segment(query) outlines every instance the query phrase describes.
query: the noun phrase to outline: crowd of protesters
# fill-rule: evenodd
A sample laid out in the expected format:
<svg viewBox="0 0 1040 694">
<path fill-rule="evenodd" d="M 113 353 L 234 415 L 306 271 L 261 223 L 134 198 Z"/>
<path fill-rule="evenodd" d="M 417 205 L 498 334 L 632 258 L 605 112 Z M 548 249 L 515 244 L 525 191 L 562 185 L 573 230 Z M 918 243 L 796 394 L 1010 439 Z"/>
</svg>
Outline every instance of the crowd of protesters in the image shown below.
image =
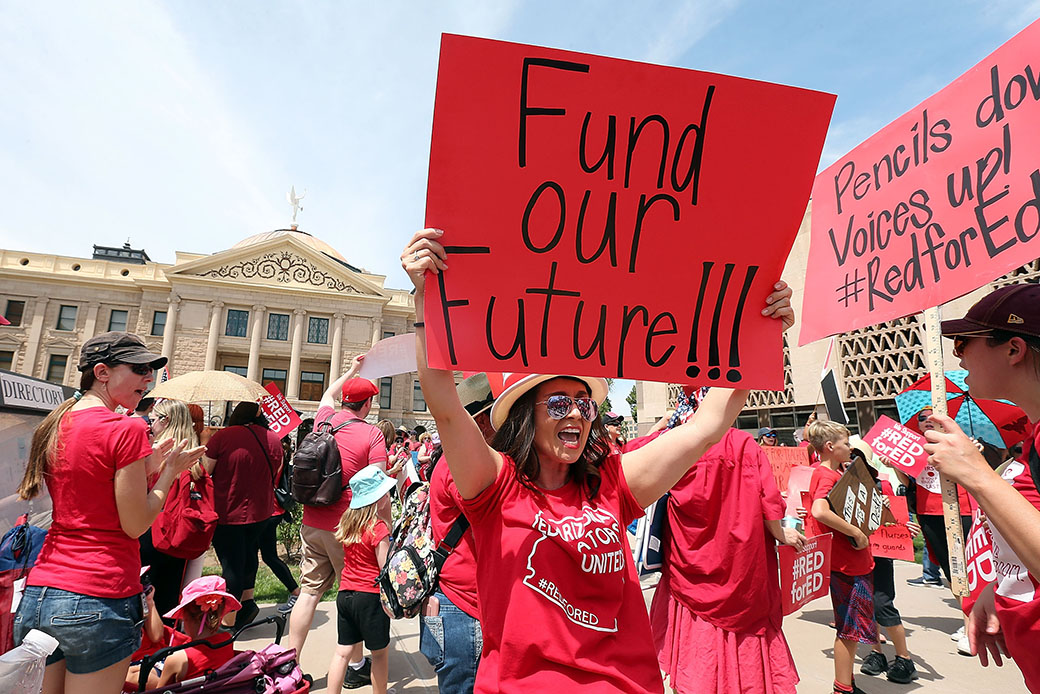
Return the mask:
<svg viewBox="0 0 1040 694">
<path fill-rule="evenodd" d="M 776 545 L 804 548 L 807 536 L 833 533 L 830 591 L 834 618 L 834 693 L 862 692 L 854 676 L 858 644 L 870 646 L 859 671 L 906 684 L 918 677 L 895 599 L 892 561 L 872 558 L 866 534 L 834 512 L 826 497 L 851 461 L 863 459 L 886 495 L 896 494 L 870 464 L 886 462 L 839 423 L 812 419 L 803 431 L 814 461 L 804 533 L 781 522 L 786 509 L 762 447 L 780 445 L 778 432 L 765 426 L 753 437 L 732 427 L 748 396 L 746 390 L 684 388 L 677 410 L 642 437 L 626 441 L 618 414 L 599 412 L 608 390 L 605 379 L 558 374 L 475 374 L 456 385 L 454 374 L 426 366 L 423 304 L 426 276 L 447 270 L 440 231 L 425 228 L 413 237 L 400 258 L 415 287 L 418 378 L 436 431 L 366 421 L 378 388 L 358 375 L 364 356 L 330 384 L 296 441 L 314 426 L 331 429 L 342 463 L 343 494 L 333 504 L 303 508 L 299 580 L 278 555 L 274 537 L 286 513 L 274 492 L 293 448 L 268 428 L 255 402 L 238 404 L 225 427 L 205 437 L 200 408 L 168 399 L 142 405 L 156 370 L 167 362 L 131 333 L 105 333 L 82 345 L 77 395 L 54 410 L 36 431 L 19 495 L 30 500 L 46 487 L 54 502 L 53 523 L 28 581 L 14 623 L 16 642 L 33 628 L 49 632 L 60 644 L 47 661 L 44 692 L 114 692 L 145 674 L 150 686 L 162 687 L 219 666 L 233 654 L 231 632 L 252 622 L 260 611 L 253 596 L 260 554 L 288 590 L 288 645 L 301 654 L 323 595 L 337 584 L 337 646 L 328 669 L 329 691 L 371 685 L 375 693 L 388 691 L 390 626 L 375 580 L 386 562 L 397 506 L 415 481 L 428 482 L 433 539 L 440 543 L 463 517 L 468 527 L 444 566 L 420 617 L 420 650 L 434 667 L 441 692 L 531 692 L 578 686 L 583 691 L 661 692 L 667 683 L 677 692 L 793 693 L 800 678 L 783 632 Z M 997 560 L 1010 567 L 969 607 L 964 639 L 985 665 L 1011 654 L 1031 691 L 1040 691 L 1040 666 L 1031 653 L 1040 639 L 1040 516 L 1038 428 L 1000 477 L 951 418 L 920 412 L 932 466 L 962 486 L 962 509 L 981 506 Z M 976 397 L 1009 399 L 1040 421 L 1040 286 L 1022 285 L 995 290 L 960 319 L 943 323 Z M 158 548 L 152 526 L 178 481 L 212 483 L 217 521 L 212 540 L 221 575 L 200 577 L 201 557 L 187 558 Z M 646 610 L 626 528 L 668 492 L 665 561 L 650 610 Z M 940 506 L 897 473 L 939 567 L 950 578 Z M 790 289 L 779 281 L 761 311 L 789 327 L 794 323 Z M 208 640 L 213 648 L 188 647 L 144 674 L 137 669 L 142 654 L 195 639 Z M 880 626 L 896 651 L 891 663 L 884 654 Z M 143 567 L 154 589 L 141 588 Z"/>
</svg>

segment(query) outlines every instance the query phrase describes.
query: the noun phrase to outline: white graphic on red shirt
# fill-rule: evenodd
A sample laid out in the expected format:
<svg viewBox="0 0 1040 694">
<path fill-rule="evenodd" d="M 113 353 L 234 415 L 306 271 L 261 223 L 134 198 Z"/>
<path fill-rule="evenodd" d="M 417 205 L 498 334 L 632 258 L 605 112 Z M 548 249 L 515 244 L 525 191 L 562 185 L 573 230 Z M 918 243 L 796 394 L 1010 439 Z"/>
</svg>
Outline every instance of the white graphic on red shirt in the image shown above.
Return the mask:
<svg viewBox="0 0 1040 694">
<path fill-rule="evenodd" d="M 920 473 L 916 480 L 917 484 L 922 487 L 927 491 L 934 494 L 941 494 L 941 486 L 939 472 L 932 466 L 927 463 Z"/>
<path fill-rule="evenodd" d="M 614 515 L 602 509 L 583 507 L 581 514 L 558 519 L 547 518 L 541 510 L 533 520 L 532 527 L 543 535 L 535 541 L 527 562 L 528 573 L 523 580 L 524 584 L 559 607 L 570 622 L 586 628 L 604 632 L 617 632 L 618 626 L 616 614 L 620 608 L 625 582 L 625 548 L 621 539 L 622 525 Z M 592 582 L 580 574 L 596 574 L 600 577 Z M 615 574 L 607 579 L 604 574 Z"/>
<path fill-rule="evenodd" d="M 993 563 L 996 574 L 996 593 L 1006 598 L 1027 603 L 1033 601 L 1040 584 L 1031 576 L 1021 560 L 1002 536 L 997 528 L 991 526 Z M 1027 470 L 1020 461 L 1015 461 L 1007 466 L 1002 476 L 1005 480 L 1012 482 Z"/>
</svg>

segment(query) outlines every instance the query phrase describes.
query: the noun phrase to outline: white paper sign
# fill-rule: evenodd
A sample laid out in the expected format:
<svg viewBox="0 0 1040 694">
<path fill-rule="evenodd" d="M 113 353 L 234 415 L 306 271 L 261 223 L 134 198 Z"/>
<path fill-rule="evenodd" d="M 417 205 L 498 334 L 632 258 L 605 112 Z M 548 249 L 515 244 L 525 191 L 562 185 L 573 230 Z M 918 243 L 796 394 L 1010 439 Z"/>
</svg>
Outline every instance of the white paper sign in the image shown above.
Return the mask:
<svg viewBox="0 0 1040 694">
<path fill-rule="evenodd" d="M 415 349 L 415 336 L 412 332 L 387 338 L 375 343 L 366 354 L 361 366 L 359 376 L 371 380 L 394 375 L 415 372 L 417 368 Z"/>
</svg>

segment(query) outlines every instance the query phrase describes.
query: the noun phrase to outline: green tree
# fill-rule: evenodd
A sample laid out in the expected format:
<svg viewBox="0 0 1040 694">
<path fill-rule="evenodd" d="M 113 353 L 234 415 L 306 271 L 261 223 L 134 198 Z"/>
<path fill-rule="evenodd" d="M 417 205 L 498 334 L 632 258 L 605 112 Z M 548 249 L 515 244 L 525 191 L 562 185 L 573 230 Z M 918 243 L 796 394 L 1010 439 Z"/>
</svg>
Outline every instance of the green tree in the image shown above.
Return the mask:
<svg viewBox="0 0 1040 694">
<path fill-rule="evenodd" d="M 633 384 L 632 389 L 626 397 L 626 401 L 629 405 L 631 410 L 631 414 L 634 421 L 638 421 L 637 416 L 637 393 L 635 384 Z"/>
<path fill-rule="evenodd" d="M 604 399 L 604 400 L 599 406 L 599 413 L 601 416 L 612 409 L 611 401 L 608 394 Z M 609 393 L 613 383 L 614 379 L 612 378 L 606 378 L 608 389 L 608 393 Z"/>
</svg>

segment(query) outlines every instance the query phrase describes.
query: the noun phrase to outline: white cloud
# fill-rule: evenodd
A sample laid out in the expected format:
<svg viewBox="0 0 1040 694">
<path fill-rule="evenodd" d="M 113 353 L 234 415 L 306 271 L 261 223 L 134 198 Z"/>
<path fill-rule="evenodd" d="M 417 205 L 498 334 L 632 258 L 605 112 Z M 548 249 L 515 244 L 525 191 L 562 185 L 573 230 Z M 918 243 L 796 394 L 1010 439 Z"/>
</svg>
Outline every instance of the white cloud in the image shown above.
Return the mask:
<svg viewBox="0 0 1040 694">
<path fill-rule="evenodd" d="M 685 0 L 660 22 L 660 31 L 652 37 L 644 59 L 650 63 L 676 64 L 689 49 L 710 32 L 738 6 L 740 0 Z"/>
</svg>

